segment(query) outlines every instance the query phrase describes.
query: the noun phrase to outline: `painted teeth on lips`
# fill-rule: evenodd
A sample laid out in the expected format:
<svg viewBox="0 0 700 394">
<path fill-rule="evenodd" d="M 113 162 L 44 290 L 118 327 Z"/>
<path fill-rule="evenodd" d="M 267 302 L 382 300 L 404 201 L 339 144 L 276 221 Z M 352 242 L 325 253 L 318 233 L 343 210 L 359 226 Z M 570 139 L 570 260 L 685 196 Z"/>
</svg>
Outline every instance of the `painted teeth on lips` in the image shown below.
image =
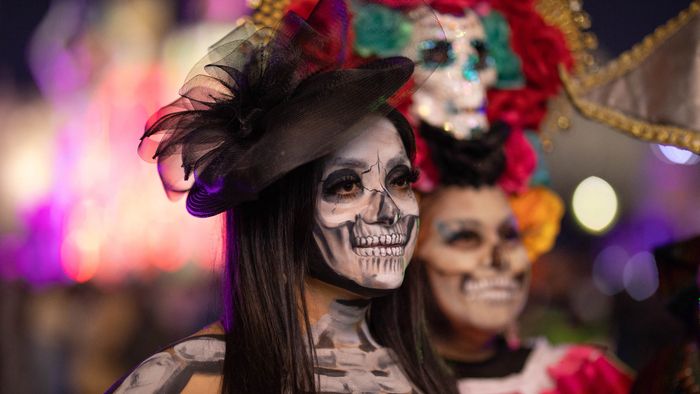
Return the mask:
<svg viewBox="0 0 700 394">
<path fill-rule="evenodd" d="M 376 257 L 393 256 L 402 256 L 404 253 L 404 249 L 402 246 L 382 247 L 366 247 L 354 248 L 355 253 L 361 256 L 372 256 Z"/>
<path fill-rule="evenodd" d="M 518 290 L 520 287 L 520 283 L 512 278 L 504 277 L 495 277 L 497 278 L 474 279 L 468 280 L 464 285 L 464 291 L 469 292 L 475 292 L 489 290 L 500 290 L 509 292 Z"/>
<path fill-rule="evenodd" d="M 394 234 L 377 235 L 363 236 L 359 236 L 355 237 L 355 245 L 362 248 L 378 246 L 402 246 L 406 244 L 407 238 L 405 234 L 392 233 Z"/>
</svg>

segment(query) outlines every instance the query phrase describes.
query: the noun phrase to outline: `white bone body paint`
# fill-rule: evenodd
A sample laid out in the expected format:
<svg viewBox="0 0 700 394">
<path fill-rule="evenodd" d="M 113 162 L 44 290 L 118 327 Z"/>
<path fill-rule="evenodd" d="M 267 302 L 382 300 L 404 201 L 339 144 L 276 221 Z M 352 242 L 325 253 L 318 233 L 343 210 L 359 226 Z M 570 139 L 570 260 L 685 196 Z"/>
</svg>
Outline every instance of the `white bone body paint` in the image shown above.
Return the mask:
<svg viewBox="0 0 700 394">
<path fill-rule="evenodd" d="M 315 372 L 320 381 L 319 391 L 323 393 L 368 393 L 410 393 L 414 391 L 406 377 L 394 360 L 390 349 L 382 347 L 374 341 L 368 329 L 365 318 L 367 306 L 344 305 L 338 302 L 332 302 L 328 314 L 323 315 L 312 328 L 317 357 Z"/>
</svg>

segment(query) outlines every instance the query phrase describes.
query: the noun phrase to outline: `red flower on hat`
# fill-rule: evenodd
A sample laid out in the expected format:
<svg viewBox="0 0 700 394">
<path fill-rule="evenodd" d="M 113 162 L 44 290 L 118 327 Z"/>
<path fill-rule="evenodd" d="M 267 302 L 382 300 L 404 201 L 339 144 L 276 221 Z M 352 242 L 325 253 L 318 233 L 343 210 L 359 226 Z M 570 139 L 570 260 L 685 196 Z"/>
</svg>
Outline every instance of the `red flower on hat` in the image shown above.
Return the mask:
<svg viewBox="0 0 700 394">
<path fill-rule="evenodd" d="M 505 192 L 510 194 L 523 192 L 527 189 L 530 177 L 535 170 L 537 159 L 535 151 L 526 138 L 522 129 L 518 128 L 513 128 L 503 147 L 506 159 L 506 167 L 498 182 L 498 183 Z"/>
<path fill-rule="evenodd" d="M 285 12 L 293 12 L 305 19 L 307 19 L 318 3 L 319 0 L 291 0 Z M 349 68 L 356 67 L 362 64 L 366 63 L 366 61 L 359 61 L 352 49 L 352 45 L 346 45 L 343 49 L 345 50 L 343 68 Z M 354 32 L 352 28 L 352 14 L 349 12 L 347 20 L 347 34 L 345 42 L 350 43 L 354 42 Z M 336 46 L 332 46 L 326 50 L 329 58 L 336 56 L 340 48 Z M 320 21 L 320 23 L 326 22 L 327 25 L 338 22 L 333 20 L 329 20 L 327 21 Z"/>
<path fill-rule="evenodd" d="M 487 116 L 491 122 L 502 121 L 513 127 L 522 129 L 537 130 L 543 119 L 546 114 L 548 95 L 540 90 L 529 87 L 519 89 L 499 90 L 493 89 L 488 92 Z"/>
<path fill-rule="evenodd" d="M 491 120 L 502 120 L 517 127 L 538 130 L 546 111 L 547 100 L 558 93 L 561 85 L 558 70 L 560 64 L 568 68 L 573 67 L 573 59 L 561 31 L 545 23 L 534 7 L 534 0 L 491 0 L 492 7 L 504 15 L 511 29 L 511 45 L 522 61 L 523 72 L 526 80 L 526 85 L 523 89 L 509 90 L 493 90 L 489 92 L 488 115 Z"/>
</svg>

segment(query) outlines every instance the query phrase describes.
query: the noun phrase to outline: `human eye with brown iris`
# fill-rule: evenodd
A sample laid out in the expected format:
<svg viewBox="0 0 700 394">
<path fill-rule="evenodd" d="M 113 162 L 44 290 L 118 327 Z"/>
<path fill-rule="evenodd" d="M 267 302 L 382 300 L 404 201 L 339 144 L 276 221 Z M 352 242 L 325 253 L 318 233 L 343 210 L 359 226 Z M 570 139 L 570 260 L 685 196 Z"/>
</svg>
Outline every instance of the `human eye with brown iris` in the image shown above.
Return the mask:
<svg viewBox="0 0 700 394">
<path fill-rule="evenodd" d="M 324 199 L 331 201 L 343 202 L 357 197 L 363 192 L 362 185 L 362 181 L 359 175 L 354 170 L 348 169 L 343 169 L 331 173 L 323 182 L 323 191 Z"/>
<path fill-rule="evenodd" d="M 365 122 L 366 131 L 324 161 L 318 196 L 316 201 L 314 237 L 326 264 L 339 275 L 363 287 L 373 289 L 394 289 L 402 283 L 405 268 L 412 254 L 415 243 L 418 208 L 411 186 L 416 177 L 395 126 L 385 118 L 373 117 Z"/>
</svg>

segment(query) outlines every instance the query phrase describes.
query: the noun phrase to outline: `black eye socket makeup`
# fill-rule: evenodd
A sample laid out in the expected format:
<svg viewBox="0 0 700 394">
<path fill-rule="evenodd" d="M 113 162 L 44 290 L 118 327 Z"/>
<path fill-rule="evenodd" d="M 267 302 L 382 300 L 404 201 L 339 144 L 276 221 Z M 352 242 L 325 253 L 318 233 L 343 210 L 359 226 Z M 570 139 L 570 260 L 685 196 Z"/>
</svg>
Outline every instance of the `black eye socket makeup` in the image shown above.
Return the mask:
<svg viewBox="0 0 700 394">
<path fill-rule="evenodd" d="M 405 165 L 397 165 L 387 174 L 385 182 L 389 187 L 393 189 L 397 189 L 401 191 L 409 191 L 412 184 L 416 182 L 420 173 L 417 169 L 411 168 Z"/>
<path fill-rule="evenodd" d="M 322 182 L 322 187 L 323 197 L 327 200 L 344 200 L 354 198 L 361 194 L 363 190 L 361 177 L 352 169 L 340 169 L 329 174 Z"/>
<path fill-rule="evenodd" d="M 477 247 L 481 242 L 481 236 L 478 232 L 471 230 L 463 229 L 451 234 L 445 239 L 448 244 L 452 246 L 463 248 L 468 248 Z"/>
<path fill-rule="evenodd" d="M 420 57 L 426 67 L 433 68 L 446 66 L 454 62 L 456 56 L 455 56 L 451 41 L 439 40 L 427 40 L 419 43 Z"/>
<path fill-rule="evenodd" d="M 473 226 L 463 223 L 455 223 L 451 224 L 445 223 L 438 223 L 438 231 L 444 243 L 455 247 L 467 249 L 478 247 L 482 241 L 482 237 L 479 231 Z"/>
<path fill-rule="evenodd" d="M 511 219 L 507 222 L 502 224 L 498 229 L 498 233 L 501 239 L 507 241 L 516 241 L 521 239 L 521 233 L 512 221 Z"/>
</svg>

